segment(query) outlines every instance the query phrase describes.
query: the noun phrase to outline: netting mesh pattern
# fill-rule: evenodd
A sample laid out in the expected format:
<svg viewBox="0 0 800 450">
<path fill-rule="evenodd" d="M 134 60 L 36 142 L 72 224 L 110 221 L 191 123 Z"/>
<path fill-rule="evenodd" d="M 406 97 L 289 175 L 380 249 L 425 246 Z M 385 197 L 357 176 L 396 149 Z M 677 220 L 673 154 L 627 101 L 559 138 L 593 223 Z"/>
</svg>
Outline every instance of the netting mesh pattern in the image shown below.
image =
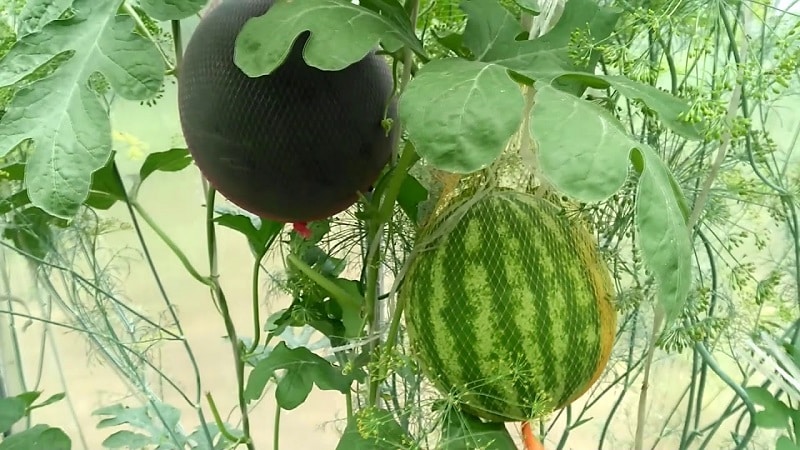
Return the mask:
<svg viewBox="0 0 800 450">
<path fill-rule="evenodd" d="M 587 231 L 565 215 L 562 209 L 545 198 L 509 190 L 492 189 L 458 197 L 439 213 L 420 234 L 415 255 L 399 295 L 405 296 L 408 333 L 417 356 L 427 376 L 437 388 L 474 414 L 492 421 L 521 421 L 541 417 L 579 397 L 597 378 L 607 362 L 616 326 L 616 319 L 611 301 L 613 287 L 608 270 L 596 251 L 594 240 Z"/>
<path fill-rule="evenodd" d="M 255 214 L 276 220 L 301 222 L 319 219 L 337 213 L 357 200 L 359 192 L 365 192 L 389 160 L 397 126 L 388 136 L 381 123 L 385 116 L 396 119 L 396 102 L 392 100 L 393 80 L 391 68 L 383 57 L 374 53 L 340 71 L 325 71 L 309 66 L 302 57 L 309 33 L 300 34 L 280 67 L 267 76 L 249 77 L 234 63 L 234 50 L 238 33 L 249 19 L 262 15 L 272 6 L 274 0 L 234 0 L 223 2 L 203 18 L 189 40 L 179 72 L 178 94 L 181 123 L 186 141 L 197 165 L 217 190 L 239 206 Z"/>
</svg>

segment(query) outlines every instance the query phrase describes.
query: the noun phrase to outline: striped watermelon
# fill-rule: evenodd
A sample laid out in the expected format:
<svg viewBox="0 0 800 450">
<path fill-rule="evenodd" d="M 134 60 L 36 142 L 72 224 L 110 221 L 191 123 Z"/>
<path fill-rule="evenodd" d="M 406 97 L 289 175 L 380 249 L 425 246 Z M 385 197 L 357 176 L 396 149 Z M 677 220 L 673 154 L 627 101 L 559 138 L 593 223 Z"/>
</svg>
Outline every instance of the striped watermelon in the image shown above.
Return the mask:
<svg viewBox="0 0 800 450">
<path fill-rule="evenodd" d="M 453 396 L 464 410 L 491 422 L 525 421 L 541 417 L 572 402 L 586 392 L 602 373 L 608 361 L 616 329 L 616 313 L 612 305 L 613 287 L 609 271 L 597 251 L 594 239 L 580 223 L 567 217 L 562 209 L 543 197 L 507 190 L 491 190 L 455 201 L 420 231 L 414 256 L 398 296 L 406 304 L 406 321 L 410 342 L 425 374 L 442 393 Z"/>
</svg>

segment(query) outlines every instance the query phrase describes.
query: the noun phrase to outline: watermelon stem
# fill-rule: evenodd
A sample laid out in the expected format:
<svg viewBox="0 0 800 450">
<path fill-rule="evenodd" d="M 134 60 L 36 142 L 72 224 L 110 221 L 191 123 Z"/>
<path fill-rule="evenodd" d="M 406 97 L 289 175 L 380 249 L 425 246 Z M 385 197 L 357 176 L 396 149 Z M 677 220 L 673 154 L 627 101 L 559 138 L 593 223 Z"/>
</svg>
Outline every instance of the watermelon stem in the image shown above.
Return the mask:
<svg viewBox="0 0 800 450">
<path fill-rule="evenodd" d="M 321 287 L 337 300 L 346 304 L 363 304 L 364 299 L 356 294 L 351 294 L 341 288 L 335 283 L 313 269 L 295 255 L 290 253 L 286 257 L 288 262 Z"/>
<path fill-rule="evenodd" d="M 410 169 L 420 158 L 413 144 L 409 140 L 405 145 L 397 165 L 393 168 L 388 176 L 388 180 L 386 184 L 378 186 L 374 193 L 374 197 L 379 202 L 379 206 L 376 221 L 381 224 L 387 222 L 391 217 L 394 205 L 399 195 L 401 188 L 403 182 Z"/>
</svg>

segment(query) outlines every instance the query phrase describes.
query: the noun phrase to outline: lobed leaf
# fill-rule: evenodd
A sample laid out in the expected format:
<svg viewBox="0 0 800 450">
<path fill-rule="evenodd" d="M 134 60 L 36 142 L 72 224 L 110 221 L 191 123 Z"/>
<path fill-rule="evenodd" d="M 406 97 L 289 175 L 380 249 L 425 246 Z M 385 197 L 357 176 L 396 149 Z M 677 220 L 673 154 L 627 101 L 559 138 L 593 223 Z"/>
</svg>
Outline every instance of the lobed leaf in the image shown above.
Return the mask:
<svg viewBox="0 0 800 450">
<path fill-rule="evenodd" d="M 583 202 L 596 202 L 604 200 L 616 192 L 626 180 L 632 157 L 638 158 L 640 175 L 636 201 L 636 222 L 639 229 L 638 237 L 644 260 L 657 282 L 659 304 L 665 310 L 667 327 L 678 318 L 683 309 L 691 284 L 691 239 L 686 224 L 684 197 L 674 187 L 675 183 L 668 169 L 653 150 L 629 137 L 621 123 L 606 110 L 592 103 L 573 96 L 548 85 L 538 85 L 531 116 L 530 131 L 538 145 L 538 170 L 557 189 Z"/>
<path fill-rule="evenodd" d="M 64 431 L 59 428 L 54 428 L 42 424 L 38 424 L 30 428 L 11 435 L 3 439 L 0 443 L 0 450 L 71 450 L 71 441 Z"/>
<path fill-rule="evenodd" d="M 41 31 L 46 25 L 61 16 L 72 4 L 74 0 L 27 0 L 24 4 L 22 9 L 17 19 L 17 35 L 21 37 L 33 33 Z"/>
<path fill-rule="evenodd" d="M 59 55 L 71 55 L 50 76 L 22 86 L 13 98 L 0 122 L 0 158 L 28 138 L 34 141 L 34 149 L 28 158 L 25 170 L 25 184 L 31 202 L 54 216 L 70 218 L 88 195 L 92 172 L 104 166 L 108 160 L 112 149 L 110 124 L 107 111 L 88 85 L 88 77 L 96 72 L 102 73 L 121 98 L 132 100 L 144 100 L 155 95 L 163 82 L 164 64 L 154 44 L 134 32 L 134 20 L 129 16 L 115 14 L 120 3 L 115 0 L 75 0 L 73 7 L 77 13 L 72 18 L 53 21 L 44 26 L 40 32 L 28 35 L 19 40 L 0 61 L 4 69 L 0 74 L 0 87 L 18 83 L 46 62 Z"/>
<path fill-rule="evenodd" d="M 279 379 L 275 394 L 277 402 L 283 409 L 290 410 L 295 408 L 302 404 L 310 393 L 314 385 L 323 390 L 336 390 L 345 394 L 349 389 L 354 377 L 342 374 L 341 370 L 304 347 L 291 349 L 283 342 L 279 342 L 267 357 L 259 361 L 248 377 L 245 393 L 245 400 L 250 401 L 258 399 L 263 393 L 267 383 L 274 375 L 276 370 L 285 370 L 285 374 Z"/>
<path fill-rule="evenodd" d="M 307 0 L 301 1 L 277 0 L 264 15 L 250 19 L 245 25 L 237 38 L 234 59 L 237 66 L 249 76 L 254 77 L 269 74 L 282 64 L 298 36 L 310 30 L 310 35 L 304 48 L 304 58 L 308 65 L 324 70 L 341 70 L 362 59 L 382 41 L 389 52 L 394 52 L 406 45 L 421 56 L 425 53 L 410 24 L 402 27 L 396 18 L 387 17 L 345 0 Z"/>
<path fill-rule="evenodd" d="M 208 0 L 140 0 L 141 8 L 152 18 L 160 21 L 177 20 L 187 18 L 199 12 L 204 7 Z"/>
</svg>

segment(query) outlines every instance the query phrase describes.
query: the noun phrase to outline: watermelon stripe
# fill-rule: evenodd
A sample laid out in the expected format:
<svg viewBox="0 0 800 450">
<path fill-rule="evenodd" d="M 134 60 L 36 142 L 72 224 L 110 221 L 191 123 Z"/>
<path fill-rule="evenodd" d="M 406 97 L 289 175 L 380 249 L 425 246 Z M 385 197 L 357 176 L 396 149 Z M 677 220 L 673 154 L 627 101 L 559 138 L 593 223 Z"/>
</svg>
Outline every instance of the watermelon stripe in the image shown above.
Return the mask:
<svg viewBox="0 0 800 450">
<path fill-rule="evenodd" d="M 420 267 L 420 271 L 430 275 L 427 284 L 423 279 L 422 286 L 428 286 L 432 291 L 430 298 L 430 305 L 424 308 L 420 308 L 422 316 L 418 317 L 421 326 L 429 328 L 429 332 L 419 331 L 425 336 L 429 337 L 425 342 L 426 347 L 425 352 L 431 360 L 432 367 L 460 367 L 457 360 L 446 357 L 454 355 L 454 343 L 452 337 L 443 327 L 448 316 L 446 299 L 450 298 L 451 294 L 441 270 L 443 266 L 440 262 L 441 254 L 434 254 L 436 259 L 422 259 L 423 263 Z M 444 386 L 452 385 L 453 381 L 451 378 L 454 370 L 438 372 L 439 381 Z M 440 246 L 445 245 L 444 240 L 437 240 L 433 245 Z M 424 316 L 429 313 L 428 319 Z"/>
<path fill-rule="evenodd" d="M 559 391 L 566 375 L 559 369 L 564 367 L 556 347 L 559 340 L 552 338 L 556 336 L 563 336 L 562 331 L 558 329 L 561 322 L 552 320 L 557 312 L 553 307 L 560 303 L 560 293 L 564 290 L 559 287 L 559 280 L 553 266 L 548 260 L 554 254 L 549 244 L 553 226 L 546 214 L 542 214 L 535 208 L 531 208 L 528 202 L 515 204 L 519 216 L 528 218 L 520 223 L 530 222 L 529 226 L 520 231 L 524 233 L 521 239 L 527 240 L 529 248 L 525 254 L 520 255 L 529 266 L 540 268 L 536 271 L 526 270 L 521 275 L 525 276 L 526 285 L 537 292 L 540 298 L 546 299 L 539 305 L 543 309 L 536 311 L 536 323 L 539 329 L 537 334 L 531 337 L 540 349 L 542 360 L 538 363 L 548 368 L 543 373 L 543 385 L 551 387 L 551 394 Z M 552 401 L 559 401 L 556 397 Z"/>
<path fill-rule="evenodd" d="M 494 337 L 501 340 L 496 347 L 496 351 L 505 350 L 498 357 L 500 366 L 493 372 L 499 377 L 509 377 L 505 379 L 498 379 L 495 384 L 506 387 L 510 391 L 504 397 L 495 397 L 486 404 L 486 409 L 495 414 L 502 414 L 504 408 L 494 398 L 508 398 L 509 394 L 518 399 L 525 398 L 528 393 L 524 383 L 514 382 L 520 378 L 526 378 L 530 376 L 525 372 L 527 358 L 522 347 L 513 345 L 513 343 L 530 342 L 529 336 L 523 335 L 521 327 L 511 325 L 515 322 L 515 317 L 519 314 L 518 301 L 514 298 L 518 291 L 512 284 L 512 278 L 520 277 L 522 270 L 518 267 L 512 267 L 509 272 L 509 265 L 514 263 L 514 259 L 500 258 L 506 264 L 498 264 L 492 269 L 490 284 L 498 287 L 492 295 L 491 288 L 486 287 L 492 299 Z M 509 255 L 510 246 L 520 246 L 519 234 L 508 225 L 516 222 L 511 218 L 515 211 L 507 204 L 495 201 L 493 205 L 483 204 L 478 213 L 494 218 L 494 221 L 485 220 L 479 221 L 481 235 L 484 239 L 484 245 L 490 248 L 498 255 Z"/>
<path fill-rule="evenodd" d="M 532 265 L 531 258 L 522 257 L 518 258 L 503 258 L 507 272 L 515 274 L 509 280 L 509 288 L 514 294 L 518 306 L 510 319 L 514 326 L 520 330 L 528 330 L 522 342 L 532 343 L 536 341 L 537 345 L 525 345 L 522 349 L 527 365 L 525 373 L 519 374 L 525 378 L 518 383 L 524 388 L 524 394 L 518 397 L 520 401 L 519 415 L 529 416 L 529 407 L 541 400 L 541 387 L 547 385 L 545 368 L 549 366 L 543 353 L 543 348 L 547 346 L 546 342 L 542 345 L 542 338 L 547 339 L 542 334 L 543 328 L 539 322 L 540 318 L 534 309 L 529 306 L 536 303 L 538 294 L 543 287 L 530 279 L 528 267 Z M 515 237 L 510 240 L 507 253 L 513 255 L 525 255 L 526 244 L 534 247 L 538 244 L 529 237 L 530 230 L 517 226 L 520 220 L 531 221 L 531 229 L 535 229 L 535 216 L 519 209 L 515 204 L 508 202 L 509 213 L 497 225 L 503 229 L 503 235 L 510 235 L 516 227 Z M 540 251 L 527 249 L 533 256 Z"/>
<path fill-rule="evenodd" d="M 465 409 L 489 421 L 529 420 L 570 403 L 594 382 L 607 362 L 616 326 L 616 315 L 610 302 L 613 289 L 607 269 L 596 251 L 592 236 L 561 212 L 561 207 L 541 198 L 511 191 L 494 191 L 483 197 L 454 198 L 420 233 L 418 242 L 425 242 L 434 232 L 443 234 L 431 251 L 417 254 L 398 295 L 406 297 L 406 320 L 410 339 L 424 372 L 439 390 L 447 394 L 461 393 L 460 401 Z M 464 198 L 471 200 L 458 222 L 447 220 Z"/>
</svg>

